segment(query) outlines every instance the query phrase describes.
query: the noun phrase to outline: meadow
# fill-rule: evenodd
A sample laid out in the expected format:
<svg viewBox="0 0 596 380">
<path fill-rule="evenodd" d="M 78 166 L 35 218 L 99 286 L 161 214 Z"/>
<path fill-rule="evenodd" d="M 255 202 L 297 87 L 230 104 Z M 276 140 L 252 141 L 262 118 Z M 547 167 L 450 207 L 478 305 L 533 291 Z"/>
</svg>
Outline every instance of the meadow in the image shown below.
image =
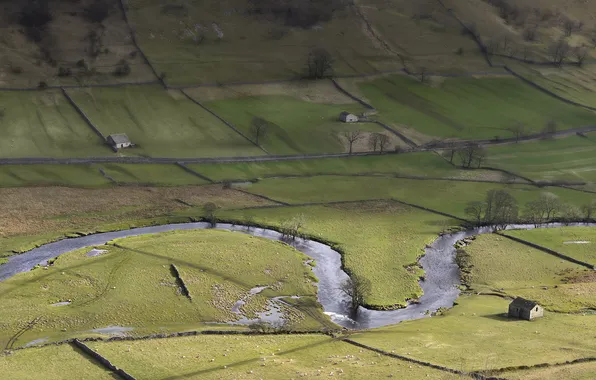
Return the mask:
<svg viewBox="0 0 596 380">
<path fill-rule="evenodd" d="M 121 154 L 160 157 L 195 157 L 251 155 L 262 155 L 264 152 L 203 109 L 186 98 L 178 91 L 164 91 L 161 87 L 141 86 L 130 86 L 116 89 L 102 88 L 79 90 L 69 90 L 70 95 L 96 126 L 106 136 L 116 133 L 126 133 L 136 147 L 123 150 Z"/>
<path fill-rule="evenodd" d="M 537 181 L 555 181 L 580 182 L 596 182 L 596 135 L 586 133 L 586 137 L 576 136 L 558 139 L 522 143 L 511 145 L 488 147 L 486 165 L 512 171 Z"/>
<path fill-rule="evenodd" d="M 316 280 L 309 266 L 303 264 L 308 257 L 284 244 L 237 233 L 224 231 L 203 230 L 199 231 L 178 231 L 119 239 L 95 248 L 106 251 L 96 256 L 89 256 L 90 248 L 78 250 L 61 256 L 46 269 L 38 269 L 12 277 L 0 284 L 0 297 L 5 305 L 0 312 L 4 326 L 0 342 L 4 346 L 8 338 L 18 331 L 23 321 L 30 321 L 40 316 L 42 320 L 18 339 L 15 348 L 38 338 L 58 340 L 91 332 L 95 329 L 111 326 L 134 327 L 134 335 L 162 331 L 160 326 L 177 325 L 200 325 L 204 322 L 225 322 L 238 320 L 242 316 L 231 312 L 235 302 L 248 295 L 250 289 L 260 285 L 269 287 L 263 293 L 249 297 L 241 308 L 241 314 L 251 319 L 266 310 L 267 299 L 277 296 L 316 296 Z M 296 309 L 287 315 L 289 326 L 299 329 L 303 321 L 308 325 L 317 325 L 317 321 Z M 193 301 L 182 293 L 169 267 L 175 263 Z M 64 306 L 54 305 L 65 300 L 71 303 Z M 326 321 L 319 310 L 318 319 Z"/>
<path fill-rule="evenodd" d="M 110 186 L 110 182 L 107 178 L 103 177 L 99 171 L 91 165 L 2 165 L 0 168 L 0 187 L 48 186 L 104 187 Z"/>
<path fill-rule="evenodd" d="M 596 288 L 596 283 L 590 280 L 591 271 L 577 265 L 497 235 L 480 235 L 465 250 L 470 256 L 471 274 L 469 279 L 471 288 L 475 292 L 495 292 L 512 297 L 521 297 L 539 302 L 546 310 L 567 313 L 574 313 L 596 308 L 596 298 L 593 293 Z"/>
<path fill-rule="evenodd" d="M 254 336 L 200 336 L 128 342 L 88 343 L 91 347 L 104 355 L 117 366 L 124 368 L 135 377 L 147 379 L 162 379 L 168 377 L 219 379 L 290 378 L 296 377 L 337 376 L 353 379 L 371 376 L 377 378 L 395 377 L 417 380 L 430 378 L 437 379 L 452 379 L 451 374 L 376 354 L 323 335 Z"/>
<path fill-rule="evenodd" d="M 360 92 L 379 112 L 378 119 L 388 122 L 412 128 L 419 132 L 438 139 L 451 138 L 480 139 L 507 138 L 514 137 L 510 129 L 519 123 L 526 124 L 527 133 L 537 133 L 543 130 L 547 123 L 552 120 L 556 122 L 559 130 L 594 124 L 594 115 L 589 111 L 563 103 L 535 89 L 516 78 L 446 78 L 439 85 L 431 86 L 404 75 L 394 75 L 359 83 Z"/>
<path fill-rule="evenodd" d="M 129 184 L 136 185 L 167 186 L 200 185 L 208 184 L 209 182 L 201 178 L 186 171 L 179 166 L 172 164 L 167 165 L 153 164 L 103 164 L 98 166 L 104 171 L 105 175 L 109 177 L 119 184 L 125 185 Z"/>
</svg>

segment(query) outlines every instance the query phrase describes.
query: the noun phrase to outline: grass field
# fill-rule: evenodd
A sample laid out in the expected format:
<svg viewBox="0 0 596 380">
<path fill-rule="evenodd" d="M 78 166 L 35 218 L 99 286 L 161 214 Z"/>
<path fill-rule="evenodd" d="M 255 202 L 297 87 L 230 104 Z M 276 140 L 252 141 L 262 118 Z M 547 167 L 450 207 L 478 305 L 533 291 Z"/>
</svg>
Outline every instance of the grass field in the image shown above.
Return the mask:
<svg viewBox="0 0 596 380">
<path fill-rule="evenodd" d="M 72 157 L 108 155 L 111 151 L 103 142 L 85 123 L 59 91 L 45 91 L 43 92 L 0 92 L 0 107 L 3 111 L 3 116 L 0 120 L 0 157 Z"/>
<path fill-rule="evenodd" d="M 95 379 L 113 379 L 112 373 L 104 369 L 91 361 L 81 352 L 69 345 L 63 345 L 59 346 L 52 346 L 15 351 L 9 354 L 0 354 L 0 372 L 14 379 L 37 379 L 42 372 L 44 378 L 53 379 L 71 379 L 75 372 L 80 378 Z"/>
<path fill-rule="evenodd" d="M 559 130 L 593 124 L 596 118 L 591 112 L 564 103 L 540 92 L 518 79 L 512 78 L 456 78 L 446 79 L 438 86 L 425 85 L 409 77 L 397 75 L 377 79 L 360 84 L 360 91 L 370 103 L 378 109 L 380 119 L 395 124 L 413 128 L 419 132 L 438 138 L 463 138 L 472 139 L 502 137 L 513 137 L 509 129 L 520 122 L 526 125 L 528 132 L 540 132 L 550 120 L 557 121 Z"/>
<path fill-rule="evenodd" d="M 527 202 L 537 199 L 541 192 L 547 191 L 558 195 L 562 201 L 581 206 L 588 203 L 593 199 L 592 194 L 558 188 L 539 188 L 527 185 L 459 182 L 432 180 L 418 180 L 404 179 L 322 176 L 310 178 L 280 179 L 266 179 L 245 187 L 252 192 L 268 196 L 280 201 L 291 203 L 346 201 L 386 198 L 393 198 L 455 215 L 462 218 L 466 217 L 464 210 L 468 202 L 476 200 L 484 200 L 488 190 L 495 189 L 504 189 L 510 192 L 518 201 L 521 208 Z"/>
<path fill-rule="evenodd" d="M 577 312 L 588 309 L 596 308 L 596 297 L 593 293 L 596 289 L 596 283 L 591 275 L 592 271 L 537 250 L 495 235 L 481 235 L 471 245 L 465 248 L 466 252 L 470 255 L 470 262 L 472 266 L 470 279 L 472 290 L 477 291 L 499 292 L 512 297 L 519 296 L 537 301 L 549 311 L 570 312 Z"/>
<path fill-rule="evenodd" d="M 289 96 L 251 96 L 232 99 L 222 100 L 206 103 L 208 107 L 241 130 L 248 136 L 253 136 L 251 124 L 253 117 L 261 117 L 269 122 L 268 132 L 261 144 L 268 151 L 273 154 L 326 153 L 339 153 L 348 152 L 345 143 L 340 134 L 345 131 L 358 130 L 365 132 L 386 132 L 383 128 L 373 123 L 347 124 L 339 121 L 340 112 L 347 111 L 358 115 L 365 111 L 364 107 L 358 104 L 323 104 L 305 101 Z M 364 150 L 369 150 L 364 142 Z"/>
<path fill-rule="evenodd" d="M 1 341 L 3 346 L 7 339 L 18 330 L 23 321 L 30 321 L 41 315 L 42 321 L 21 337 L 16 346 L 38 338 L 58 339 L 87 332 L 92 329 L 114 326 L 133 327 L 138 334 L 161 330 L 161 326 L 232 321 L 240 318 L 231 311 L 234 303 L 246 296 L 251 288 L 258 286 L 269 286 L 263 293 L 248 298 L 241 310 L 248 318 L 256 318 L 256 312 L 265 311 L 268 297 L 299 295 L 313 298 L 316 294 L 315 279 L 309 266 L 303 264 L 309 258 L 284 244 L 226 231 L 179 231 L 114 240 L 118 247 L 109 245 L 97 247 L 108 251 L 96 257 L 88 257 L 87 252 L 91 249 L 83 249 L 62 256 L 46 270 L 39 269 L 10 278 L 0 284 L 0 296 L 5 307 L 0 311 L 4 325 Z M 170 272 L 170 264 L 176 265 L 192 296 L 192 302 L 180 293 L 174 277 Z M 289 325 L 299 327 L 303 321 L 310 326 L 318 324 L 295 308 L 287 317 Z M 73 301 L 70 305 L 57 307 L 50 305 L 69 300 Z M 321 321 L 326 318 L 320 314 Z"/>
<path fill-rule="evenodd" d="M 210 183 L 199 177 L 187 172 L 179 166 L 173 164 L 169 165 L 149 164 L 103 164 L 97 166 L 104 170 L 105 174 L 110 177 L 116 182 L 120 184 L 130 184 L 162 186 L 200 185 Z"/>
<path fill-rule="evenodd" d="M 130 342 L 90 343 L 89 345 L 105 356 L 116 365 L 125 369 L 135 377 L 147 379 L 161 379 L 170 377 L 216 379 L 238 379 L 320 377 L 338 376 L 351 379 L 367 377 L 381 378 L 392 377 L 412 379 L 451 379 L 453 375 L 433 369 L 378 355 L 374 353 L 325 336 L 315 335 L 297 335 L 289 336 L 202 336 Z"/>
<path fill-rule="evenodd" d="M 593 356 L 596 346 L 592 335 L 585 333 L 596 328 L 596 317 L 592 315 L 583 316 L 552 313 L 546 313 L 545 317 L 531 322 L 509 319 L 505 316 L 509 301 L 497 297 L 483 296 L 462 296 L 455 307 L 442 316 L 413 321 L 403 322 L 398 325 L 355 334 L 352 338 L 361 343 L 413 358 L 464 370 L 483 370 L 522 365 L 529 365 L 547 362 L 558 362 Z"/>
<path fill-rule="evenodd" d="M 114 89 L 98 88 L 90 90 L 70 90 L 69 93 L 97 127 L 105 136 L 115 133 L 126 133 L 137 147 L 123 150 L 122 154 L 135 155 L 145 155 L 157 157 L 200 157 L 215 156 L 258 155 L 264 154 L 261 150 L 214 117 L 176 91 L 167 92 L 158 87 L 137 86 Z"/>
<path fill-rule="evenodd" d="M 486 165 L 500 168 L 512 171 L 535 180 L 583 182 L 596 182 L 596 135 L 589 134 L 585 137 L 576 136 L 560 139 L 546 140 L 503 146 L 488 147 Z"/>
<path fill-rule="evenodd" d="M 222 213 L 223 218 L 243 219 L 252 216 L 256 221 L 269 225 L 278 225 L 285 219 L 294 215 L 302 214 L 307 218 L 305 232 L 326 240 L 338 243 L 338 248 L 345 252 L 343 259 L 345 267 L 354 273 L 364 276 L 372 282 L 372 294 L 366 300 L 367 304 L 382 307 L 405 304 L 406 299 L 416 298 L 422 294 L 417 280 L 422 273 L 415 265 L 418 257 L 424 254 L 423 247 L 437 238 L 438 234 L 454 222 L 446 218 L 397 204 L 385 202 L 368 202 L 366 203 L 329 206 L 286 208 L 271 208 L 259 210 L 227 211 Z"/>
<path fill-rule="evenodd" d="M 0 168 L 0 187 L 42 186 L 54 185 L 63 186 L 92 187 L 101 187 L 110 185 L 110 181 L 101 175 L 99 171 L 90 165 L 2 165 Z"/>
<path fill-rule="evenodd" d="M 596 229 L 588 227 L 563 227 L 554 229 L 539 229 L 524 231 L 507 231 L 506 234 L 520 238 L 551 249 L 576 259 L 596 265 L 596 255 L 593 244 L 596 244 Z"/>
<path fill-rule="evenodd" d="M 584 363 L 547 368 L 513 371 L 509 371 L 499 375 L 503 376 L 507 376 L 507 379 L 516 380 L 564 379 L 571 380 L 590 380 L 596 377 L 596 363 L 592 362 Z"/>
</svg>

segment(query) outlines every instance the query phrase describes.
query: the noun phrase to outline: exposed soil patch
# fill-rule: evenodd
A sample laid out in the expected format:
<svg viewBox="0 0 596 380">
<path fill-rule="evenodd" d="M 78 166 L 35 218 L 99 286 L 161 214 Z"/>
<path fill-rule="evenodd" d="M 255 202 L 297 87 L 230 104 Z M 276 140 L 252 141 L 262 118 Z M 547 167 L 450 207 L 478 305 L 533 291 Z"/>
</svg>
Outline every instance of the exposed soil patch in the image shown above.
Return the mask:
<svg viewBox="0 0 596 380">
<path fill-rule="evenodd" d="M 596 282 L 596 271 L 588 271 L 586 272 L 576 276 L 565 279 L 566 284 L 567 283 L 591 283 Z"/>
</svg>

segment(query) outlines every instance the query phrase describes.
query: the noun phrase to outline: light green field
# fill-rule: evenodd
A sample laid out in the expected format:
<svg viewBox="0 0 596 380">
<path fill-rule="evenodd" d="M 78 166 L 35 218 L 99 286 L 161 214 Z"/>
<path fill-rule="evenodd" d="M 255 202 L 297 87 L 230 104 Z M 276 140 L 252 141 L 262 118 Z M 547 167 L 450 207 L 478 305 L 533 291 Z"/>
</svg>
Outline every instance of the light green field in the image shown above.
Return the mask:
<svg viewBox="0 0 596 380">
<path fill-rule="evenodd" d="M 520 80 L 511 78 L 461 78 L 445 79 L 439 87 L 431 87 L 405 76 L 395 75 L 362 83 L 360 87 L 362 93 L 373 106 L 379 110 L 379 118 L 392 123 L 405 125 L 427 135 L 442 138 L 456 137 L 472 139 L 502 137 L 514 137 L 508 129 L 520 122 L 526 124 L 529 132 L 540 132 L 550 120 L 556 121 L 560 130 L 593 124 L 596 119 L 595 115 L 589 111 L 563 103 L 540 92 Z"/>
<path fill-rule="evenodd" d="M 246 189 L 258 194 L 265 195 L 277 200 L 295 204 L 315 202 L 348 201 L 370 199 L 393 198 L 455 215 L 462 218 L 466 217 L 464 210 L 468 202 L 476 200 L 484 200 L 488 190 L 495 189 L 506 189 L 518 200 L 521 209 L 526 202 L 536 200 L 545 189 L 526 185 L 516 184 L 505 184 L 458 182 L 434 180 L 424 180 L 326 176 L 310 178 L 280 179 L 266 179 L 250 185 L 246 185 Z M 562 201 L 581 206 L 588 203 L 592 200 L 593 195 L 566 189 L 548 187 L 546 190 L 559 196 Z"/>
<path fill-rule="evenodd" d="M 189 329 L 207 322 L 224 322 L 240 319 L 232 310 L 234 303 L 248 294 L 249 289 L 258 286 L 270 286 L 262 294 L 249 297 L 241 310 L 250 318 L 256 318 L 256 312 L 265 311 L 268 297 L 298 295 L 308 297 L 316 296 L 315 280 L 309 267 L 303 264 L 307 257 L 284 244 L 230 232 L 212 231 L 181 231 L 119 239 L 114 241 L 123 248 L 108 246 L 98 246 L 109 251 L 97 257 L 87 257 L 88 248 L 61 256 L 52 267 L 20 274 L 0 283 L 0 296 L 3 306 L 0 313 L 4 326 L 0 342 L 2 346 L 25 323 L 41 316 L 41 321 L 17 340 L 15 348 L 38 338 L 59 339 L 75 336 L 89 335 L 91 329 L 113 326 L 133 327 L 132 335 L 171 329 L 176 326 Z M 298 328 L 320 326 L 312 317 L 326 321 L 315 305 L 307 316 L 296 308 L 286 307 L 288 324 Z M 180 293 L 170 269 L 170 264 L 176 264 L 192 296 L 192 302 Z M 64 306 L 50 306 L 55 303 L 70 300 L 72 304 Z"/>
<path fill-rule="evenodd" d="M 0 187 L 40 186 L 57 185 L 63 186 L 94 187 L 109 186 L 110 181 L 103 177 L 99 171 L 91 165 L 2 165 L 0 168 Z"/>
<path fill-rule="evenodd" d="M 114 89 L 100 88 L 89 90 L 69 90 L 69 93 L 100 131 L 106 136 L 116 133 L 125 133 L 137 147 L 121 150 L 121 153 L 129 155 L 147 155 L 155 157 L 202 157 L 211 156 L 262 155 L 262 151 L 217 119 L 176 91 L 168 92 L 159 87 L 141 86 L 131 86 Z"/>
<path fill-rule="evenodd" d="M 49 379 L 72 379 L 73 374 L 80 378 L 91 379 L 113 379 L 113 374 L 93 362 L 89 359 L 81 352 L 69 345 L 65 344 L 60 346 L 51 346 L 15 351 L 10 354 L 0 354 L 0 373 L 8 378 L 17 379 L 25 379 L 29 380 L 42 378 Z"/>
<path fill-rule="evenodd" d="M 103 142 L 85 123 L 59 91 L 27 92 L 17 92 L 0 92 L 0 107 L 4 112 L 4 116 L 0 120 L 0 157 L 73 157 L 109 155 L 111 151 Z"/>
<path fill-rule="evenodd" d="M 596 329 L 596 316 L 592 315 L 580 316 L 545 312 L 545 317 L 531 322 L 519 320 L 511 320 L 506 317 L 509 301 L 497 297 L 483 296 L 462 296 L 455 307 L 442 316 L 412 321 L 403 322 L 398 325 L 355 334 L 352 338 L 361 343 L 413 358 L 468 371 L 493 369 L 511 366 L 530 365 L 547 362 L 558 362 L 593 356 L 596 346 L 593 336 L 587 332 Z"/>
<path fill-rule="evenodd" d="M 551 249 L 576 259 L 596 265 L 596 253 L 594 249 L 594 244 L 596 244 L 596 228 L 590 227 L 561 227 L 554 229 L 539 229 L 524 231 L 507 231 L 506 234 L 520 238 Z"/>
<path fill-rule="evenodd" d="M 397 204 L 385 202 L 367 202 L 369 203 L 310 207 L 256 209 L 252 210 L 223 212 L 220 217 L 242 219 L 252 216 L 255 221 L 268 225 L 279 225 L 281 221 L 294 215 L 304 214 L 306 221 L 305 232 L 325 240 L 338 243 L 337 247 L 345 253 L 343 257 L 344 265 L 349 271 L 368 278 L 372 284 L 372 294 L 366 300 L 367 304 L 379 307 L 390 307 L 394 305 L 404 305 L 407 299 L 419 297 L 422 293 L 417 281 L 423 272 L 415 265 L 418 257 L 424 254 L 423 247 L 437 238 L 438 234 L 455 222 L 443 217 Z"/>
<path fill-rule="evenodd" d="M 516 380 L 530 380 L 553 379 L 582 380 L 590 380 L 596 378 L 596 363 L 592 362 L 584 363 L 545 368 L 527 370 L 509 371 L 498 375 L 507 377 L 507 379 Z"/>
<path fill-rule="evenodd" d="M 266 136 L 261 144 L 266 150 L 273 154 L 324 153 L 345 153 L 347 149 L 341 135 L 343 131 L 359 130 L 363 132 L 385 132 L 383 128 L 373 123 L 347 124 L 339 121 L 340 112 L 347 111 L 358 115 L 365 111 L 364 107 L 358 104 L 323 104 L 303 101 L 289 96 L 252 96 L 246 97 L 209 102 L 205 105 L 233 124 L 251 138 L 253 134 L 251 124 L 253 117 L 261 117 L 269 122 L 269 128 Z"/>
<path fill-rule="evenodd" d="M 216 181 L 237 180 L 248 180 L 276 176 L 301 176 L 331 174 L 351 175 L 356 174 L 380 174 L 446 177 L 460 177 L 478 174 L 478 179 L 489 174 L 485 172 L 479 173 L 458 170 L 434 153 L 423 152 L 417 153 L 341 158 L 265 162 L 224 164 L 197 164 L 188 166 Z"/>
<path fill-rule="evenodd" d="M 106 175 L 114 179 L 117 183 L 124 184 L 154 185 L 163 186 L 199 185 L 208 183 L 206 180 L 187 172 L 177 165 L 143 164 L 102 164 L 97 166 L 102 168 Z"/>
<path fill-rule="evenodd" d="M 486 165 L 512 171 L 535 180 L 586 182 L 596 182 L 596 135 L 588 134 L 587 138 L 575 136 L 561 139 L 547 140 L 503 146 L 489 147 Z"/>
<path fill-rule="evenodd" d="M 135 377 L 146 379 L 162 379 L 170 377 L 212 379 L 239 379 L 319 377 L 339 376 L 343 378 L 356 379 L 367 377 L 380 378 L 391 377 L 413 379 L 452 379 L 451 374 L 376 354 L 326 336 L 316 335 L 293 335 L 291 336 L 201 336 L 128 342 L 88 343 L 91 347 L 107 357 L 115 365 L 125 369 Z"/>
<path fill-rule="evenodd" d="M 499 292 L 512 297 L 519 296 L 537 301 L 549 311 L 568 312 L 577 312 L 587 309 L 596 308 L 596 283 L 589 276 L 592 272 L 582 267 L 535 249 L 496 235 L 481 235 L 475 241 L 464 250 L 470 255 L 471 273 L 470 282 L 474 291 L 480 291 Z"/>
</svg>

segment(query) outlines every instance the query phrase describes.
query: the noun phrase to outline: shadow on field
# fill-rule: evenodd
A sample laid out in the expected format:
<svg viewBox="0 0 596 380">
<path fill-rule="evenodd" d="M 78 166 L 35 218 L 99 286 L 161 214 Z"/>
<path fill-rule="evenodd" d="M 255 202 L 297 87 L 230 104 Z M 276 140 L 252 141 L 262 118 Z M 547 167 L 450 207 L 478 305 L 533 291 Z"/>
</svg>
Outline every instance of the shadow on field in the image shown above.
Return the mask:
<svg viewBox="0 0 596 380">
<path fill-rule="evenodd" d="M 221 365 L 214 366 L 216 367 L 197 371 L 181 375 L 173 376 L 165 378 L 164 380 L 175 380 L 180 379 L 191 378 L 216 371 L 220 371 L 224 370 Z M 327 344 L 337 339 L 330 338 L 320 342 L 299 347 L 288 350 L 275 353 L 277 357 L 293 353 Z M 252 363 L 256 363 L 261 362 L 262 355 L 257 355 L 259 356 L 252 359 L 248 359 L 229 364 L 227 366 L 228 369 L 235 367 L 244 365 Z"/>
<path fill-rule="evenodd" d="M 505 322 L 518 322 L 521 320 L 514 318 L 509 318 L 507 313 L 499 313 L 497 314 L 492 314 L 484 315 L 481 317 L 498 321 Z"/>
</svg>

